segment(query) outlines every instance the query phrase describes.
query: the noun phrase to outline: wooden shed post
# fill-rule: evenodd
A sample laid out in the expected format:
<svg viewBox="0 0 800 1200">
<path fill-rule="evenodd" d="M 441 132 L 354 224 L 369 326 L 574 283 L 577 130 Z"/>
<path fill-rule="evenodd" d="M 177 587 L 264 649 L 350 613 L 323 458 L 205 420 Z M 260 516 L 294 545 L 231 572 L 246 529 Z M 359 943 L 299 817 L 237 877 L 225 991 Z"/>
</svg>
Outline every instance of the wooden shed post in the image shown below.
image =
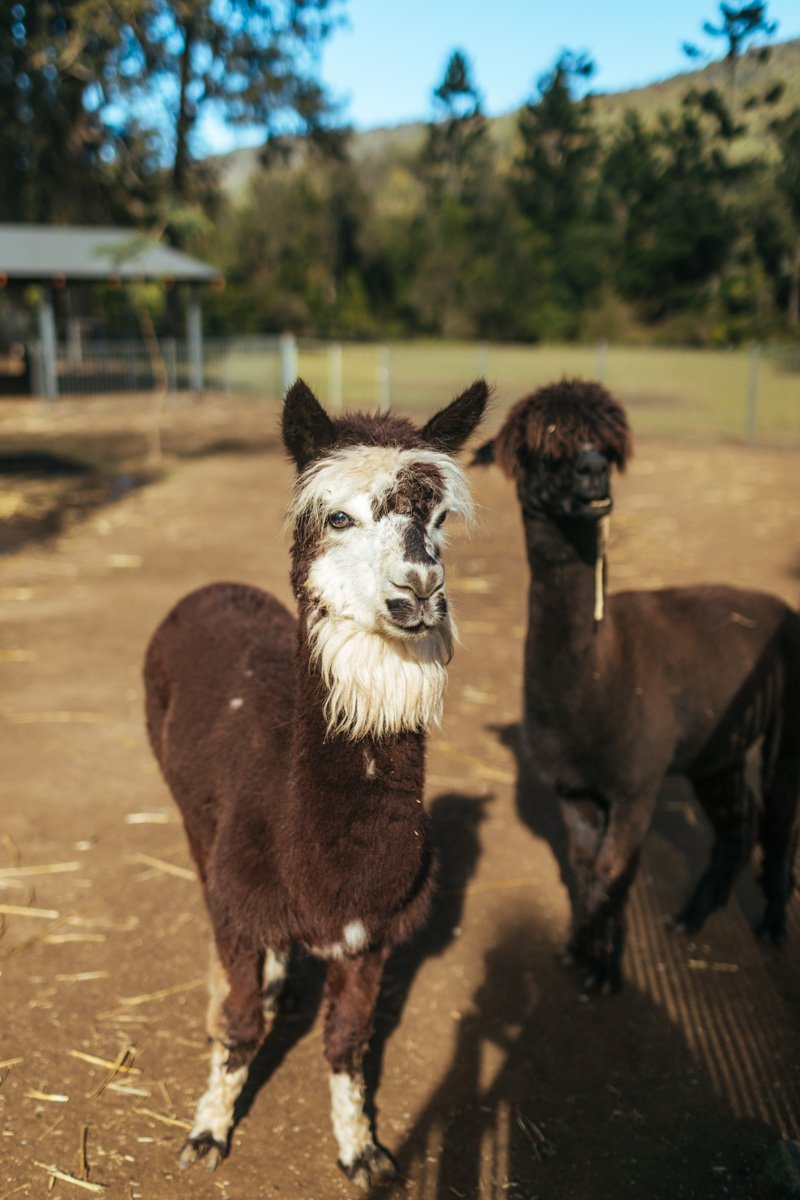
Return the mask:
<svg viewBox="0 0 800 1200">
<path fill-rule="evenodd" d="M 41 396 L 49 402 L 58 400 L 57 347 L 55 320 L 51 287 L 43 284 L 41 288 L 41 295 L 38 312 L 40 353 L 41 357 L 40 380 Z"/>
<path fill-rule="evenodd" d="M 190 389 L 196 394 L 202 393 L 204 387 L 203 364 L 202 314 L 198 290 L 193 286 L 189 289 L 187 309 L 187 342 Z"/>
</svg>

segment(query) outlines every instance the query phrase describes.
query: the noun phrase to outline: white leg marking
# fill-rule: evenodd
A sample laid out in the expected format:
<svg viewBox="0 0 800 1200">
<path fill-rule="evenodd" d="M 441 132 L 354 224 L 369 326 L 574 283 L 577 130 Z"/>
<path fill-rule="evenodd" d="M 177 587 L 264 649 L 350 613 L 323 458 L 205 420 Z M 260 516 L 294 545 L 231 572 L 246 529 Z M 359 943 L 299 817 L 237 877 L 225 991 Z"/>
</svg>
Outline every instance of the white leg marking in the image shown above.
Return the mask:
<svg viewBox="0 0 800 1200">
<path fill-rule="evenodd" d="M 351 1167 L 357 1159 L 374 1147 L 369 1121 L 364 1113 L 364 1082 L 360 1074 L 352 1077 L 345 1073 L 338 1072 L 329 1074 L 331 1097 L 331 1115 L 333 1128 L 339 1150 L 339 1160 L 344 1167 Z"/>
<path fill-rule="evenodd" d="M 273 1012 L 276 1007 L 276 1003 L 286 977 L 289 957 L 288 953 L 278 952 L 268 948 L 264 960 L 262 976 L 262 992 L 263 1004 L 265 1013 Z"/>
<path fill-rule="evenodd" d="M 248 1072 L 248 1065 L 229 1072 L 225 1068 L 228 1057 L 228 1049 L 219 1042 L 214 1042 L 211 1055 L 211 1064 L 207 1088 L 197 1105 L 189 1139 L 195 1139 L 208 1132 L 218 1143 L 225 1144 L 233 1121 L 234 1104 L 244 1085 Z"/>
<path fill-rule="evenodd" d="M 365 949 L 368 944 L 368 935 L 364 924 L 359 920 L 350 921 L 344 928 L 343 933 L 344 942 L 351 953 L 357 953 Z"/>
</svg>

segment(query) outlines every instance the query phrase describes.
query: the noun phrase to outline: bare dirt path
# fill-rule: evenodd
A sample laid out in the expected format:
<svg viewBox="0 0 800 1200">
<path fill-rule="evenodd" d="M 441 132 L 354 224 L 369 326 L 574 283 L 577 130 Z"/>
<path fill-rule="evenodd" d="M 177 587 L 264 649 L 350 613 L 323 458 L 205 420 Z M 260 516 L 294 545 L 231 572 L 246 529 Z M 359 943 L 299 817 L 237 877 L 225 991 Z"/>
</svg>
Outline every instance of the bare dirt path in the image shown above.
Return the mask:
<svg viewBox="0 0 800 1200">
<path fill-rule="evenodd" d="M 176 1171 L 177 1153 L 206 1073 L 203 1021 L 207 926 L 179 824 L 147 748 L 141 718 L 140 661 L 151 628 L 182 593 L 214 578 L 258 582 L 288 602 L 287 546 L 280 536 L 290 474 L 279 452 L 220 426 L 236 452 L 175 461 L 161 481 L 93 514 L 59 538 L 0 560 L 1 904 L 41 909 L 42 916 L 6 914 L 0 949 L 4 1019 L 0 1036 L 0 1197 L 45 1195 L 51 1167 L 104 1188 L 113 1197 L 292 1197 L 313 1200 L 352 1194 L 335 1167 L 317 1007 L 321 980 L 313 964 L 298 964 L 301 1009 L 281 1019 L 258 1064 L 228 1159 L 216 1174 Z M 632 904 L 625 993 L 587 1002 L 553 955 L 565 935 L 568 907 L 558 868 L 560 833 L 548 796 L 518 796 L 515 744 L 527 576 L 516 505 L 509 485 L 493 472 L 474 476 L 482 517 L 476 536 L 453 542 L 451 582 L 463 639 L 453 664 L 444 732 L 432 738 L 427 793 L 444 861 L 441 895 L 428 931 L 390 963 L 370 1059 L 381 1138 L 400 1163 L 405 1178 L 375 1194 L 440 1200 L 638 1198 L 774 1197 L 789 1139 L 800 1138 L 800 914 L 793 900 L 790 946 L 782 953 L 761 950 L 748 930 L 759 901 L 750 877 L 696 943 L 666 935 L 662 918 L 677 909 L 702 861 L 708 836 L 683 786 L 667 786 Z M 641 440 L 629 476 L 620 483 L 611 550 L 613 587 L 714 579 L 777 591 L 796 604 L 800 590 L 800 494 L 796 454 Z M 55 1194 L 78 1196 L 76 1184 L 61 1180 Z"/>
</svg>

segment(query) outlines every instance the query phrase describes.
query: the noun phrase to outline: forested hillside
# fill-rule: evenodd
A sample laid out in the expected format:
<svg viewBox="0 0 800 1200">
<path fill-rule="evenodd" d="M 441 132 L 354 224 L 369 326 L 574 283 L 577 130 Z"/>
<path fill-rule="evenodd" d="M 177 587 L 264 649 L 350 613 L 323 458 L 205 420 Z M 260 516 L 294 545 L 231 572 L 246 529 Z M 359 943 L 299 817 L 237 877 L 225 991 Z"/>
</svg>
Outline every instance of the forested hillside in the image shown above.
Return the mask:
<svg viewBox="0 0 800 1200">
<path fill-rule="evenodd" d="M 480 112 L 480 83 L 457 52 L 432 97 L 432 122 L 355 134 L 331 158 L 302 141 L 287 147 L 285 160 L 262 165 L 253 150 L 216 162 L 228 216 L 201 245 L 225 270 L 230 284 L 213 308 L 220 327 L 289 328 L 301 333 L 362 337 L 410 334 L 532 340 L 596 338 L 724 345 L 750 338 L 797 336 L 800 262 L 800 41 L 713 64 L 631 92 L 593 96 L 591 59 L 566 52 L 538 82 L 529 102 L 514 114 L 490 120 Z"/>
<path fill-rule="evenodd" d="M 319 50 L 346 8 L 346 0 L 228 0 L 126 0 L 124 7 L 94 0 L 34 0 L 0 8 L 0 220 L 64 224 L 127 224 L 203 256 L 224 272 L 226 288 L 206 298 L 207 320 L 216 332 L 276 332 L 343 337 L 439 336 L 532 341 L 590 339 L 728 345 L 752 338 L 796 339 L 800 330 L 800 41 L 771 45 L 777 31 L 764 3 L 720 4 L 716 19 L 702 24 L 706 47 L 686 47 L 693 59 L 716 58 L 707 67 L 619 95 L 594 95 L 592 54 L 566 51 L 531 85 L 529 99 L 515 113 L 489 120 L 481 109 L 481 82 L 464 54 L 454 49 L 442 80 L 431 80 L 430 122 L 354 135 L 345 128 L 318 78 Z M 199 156 L 201 120 L 207 111 L 226 124 L 262 130 L 263 147 L 215 160 Z M 135 300 L 148 306 L 157 328 L 181 329 L 180 298 L 152 292 Z M 132 328 L 131 295 L 110 293 L 96 298 L 110 332 Z"/>
</svg>

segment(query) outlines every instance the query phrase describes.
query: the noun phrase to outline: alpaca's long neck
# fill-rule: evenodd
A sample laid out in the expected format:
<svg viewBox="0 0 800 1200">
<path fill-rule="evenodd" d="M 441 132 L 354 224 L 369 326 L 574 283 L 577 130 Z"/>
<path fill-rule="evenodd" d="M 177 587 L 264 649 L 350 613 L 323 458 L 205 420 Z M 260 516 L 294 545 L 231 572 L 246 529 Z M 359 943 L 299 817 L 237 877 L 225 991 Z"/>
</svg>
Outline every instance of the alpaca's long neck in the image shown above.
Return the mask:
<svg viewBox="0 0 800 1200">
<path fill-rule="evenodd" d="M 531 574 L 528 631 L 526 647 L 527 678 L 535 683 L 538 678 L 546 688 L 551 678 L 566 681 L 569 674 L 585 672 L 587 663 L 594 659 L 604 623 L 597 618 L 604 607 L 605 579 L 601 533 L 594 520 L 554 520 L 536 516 L 525 516 L 526 546 Z"/>
<path fill-rule="evenodd" d="M 295 668 L 294 762 L 296 780 L 302 775 L 305 787 L 313 779 L 314 804 L 321 792 L 332 791 L 339 794 L 379 783 L 401 794 L 422 794 L 424 779 L 424 727 L 386 732 L 368 731 L 353 737 L 351 731 L 332 728 L 337 713 L 331 709 L 331 683 L 320 655 L 314 650 L 313 621 L 306 606 L 301 605 Z M 345 669 L 356 669 L 345 647 Z M 380 686 L 380 680 L 374 679 L 376 691 Z"/>
<path fill-rule="evenodd" d="M 313 952 L 329 958 L 359 952 L 371 945 L 392 944 L 421 922 L 430 902 L 432 854 L 423 800 L 425 743 L 423 730 L 354 738 L 343 732 L 331 732 L 325 680 L 301 611 L 295 668 L 295 697 L 290 769 L 279 822 L 282 873 L 291 888 L 297 930 L 293 936 Z"/>
</svg>

